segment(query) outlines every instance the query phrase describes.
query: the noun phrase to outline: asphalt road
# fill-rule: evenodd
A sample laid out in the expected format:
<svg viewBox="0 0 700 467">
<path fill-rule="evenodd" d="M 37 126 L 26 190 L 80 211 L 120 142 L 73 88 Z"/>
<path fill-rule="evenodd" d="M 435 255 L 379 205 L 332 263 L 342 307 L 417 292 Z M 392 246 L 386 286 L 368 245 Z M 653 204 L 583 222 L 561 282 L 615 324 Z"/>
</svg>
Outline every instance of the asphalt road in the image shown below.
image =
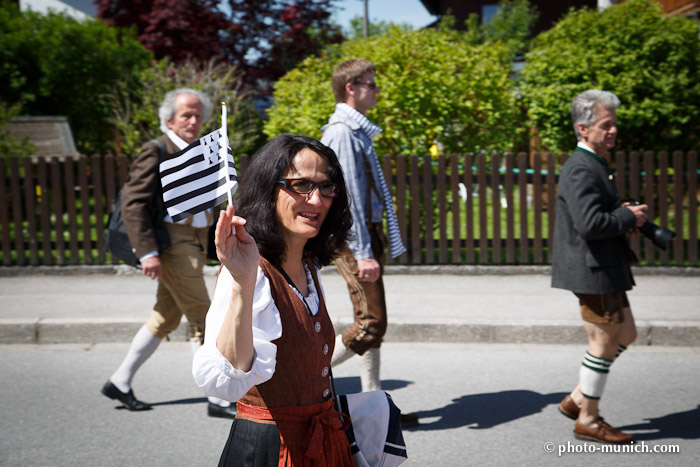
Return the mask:
<svg viewBox="0 0 700 467">
<path fill-rule="evenodd" d="M 614 425 L 637 433 L 637 450 L 680 450 L 675 453 L 615 453 L 587 452 L 602 445 L 578 441 L 572 436 L 573 422 L 559 414 L 555 406 L 574 385 L 585 348 L 580 345 L 388 343 L 382 353 L 382 385 L 404 412 L 419 412 L 422 425 L 404 431 L 409 457 L 404 466 L 523 466 L 528 465 L 589 466 L 593 465 L 638 466 L 700 466 L 700 347 L 632 346 L 613 366 L 601 405 L 604 416 Z M 135 378 L 134 386 L 137 397 L 154 404 L 154 411 L 130 413 L 100 394 L 100 387 L 125 355 L 128 343 L 15 345 L 0 345 L 0 415 L 0 467 L 166 466 L 215 466 L 228 434 L 230 421 L 206 417 L 206 400 L 195 385 L 190 374 L 191 353 L 187 342 L 164 342 Z M 359 392 L 358 362 L 352 360 L 334 369 L 339 392 Z"/>
</svg>

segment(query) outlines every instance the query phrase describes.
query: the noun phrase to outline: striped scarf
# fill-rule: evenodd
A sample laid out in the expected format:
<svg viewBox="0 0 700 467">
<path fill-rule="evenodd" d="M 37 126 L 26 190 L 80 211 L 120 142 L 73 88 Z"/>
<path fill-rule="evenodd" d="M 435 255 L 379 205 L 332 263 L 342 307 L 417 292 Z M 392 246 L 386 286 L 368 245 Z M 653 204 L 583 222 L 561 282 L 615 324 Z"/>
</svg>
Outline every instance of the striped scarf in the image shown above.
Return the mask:
<svg viewBox="0 0 700 467">
<path fill-rule="evenodd" d="M 401 235 L 395 211 L 393 207 L 393 201 L 382 170 L 380 165 L 379 160 L 373 145 L 371 144 L 369 154 L 364 154 L 370 163 L 376 186 L 380 192 L 386 216 L 390 246 L 390 254 L 393 259 L 403 253 L 407 250 L 402 242 Z M 351 119 L 359 125 L 361 130 L 372 140 L 382 131 L 380 127 L 374 124 L 358 111 L 346 104 L 342 103 L 336 106 L 342 109 L 347 115 Z"/>
</svg>

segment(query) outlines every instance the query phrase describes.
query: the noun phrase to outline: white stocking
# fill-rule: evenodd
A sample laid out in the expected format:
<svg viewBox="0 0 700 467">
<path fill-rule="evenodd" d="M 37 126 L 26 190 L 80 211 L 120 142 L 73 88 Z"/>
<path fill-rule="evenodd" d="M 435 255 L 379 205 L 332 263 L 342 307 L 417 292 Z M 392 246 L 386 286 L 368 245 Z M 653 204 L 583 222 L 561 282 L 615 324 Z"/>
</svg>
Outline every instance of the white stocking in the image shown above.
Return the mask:
<svg viewBox="0 0 700 467">
<path fill-rule="evenodd" d="M 361 361 L 361 373 L 360 375 L 361 379 L 362 391 L 372 391 L 381 389 L 381 385 L 379 377 L 380 363 L 380 354 L 378 348 L 373 348 L 368 350 L 360 357 Z"/>
<path fill-rule="evenodd" d="M 110 378 L 111 382 L 122 392 L 127 393 L 131 390 L 131 383 L 135 374 L 142 365 L 153 353 L 161 342 L 161 339 L 156 338 L 147 328 L 144 324 L 138 331 L 134 337 L 130 348 L 124 360 L 118 368 Z"/>
</svg>

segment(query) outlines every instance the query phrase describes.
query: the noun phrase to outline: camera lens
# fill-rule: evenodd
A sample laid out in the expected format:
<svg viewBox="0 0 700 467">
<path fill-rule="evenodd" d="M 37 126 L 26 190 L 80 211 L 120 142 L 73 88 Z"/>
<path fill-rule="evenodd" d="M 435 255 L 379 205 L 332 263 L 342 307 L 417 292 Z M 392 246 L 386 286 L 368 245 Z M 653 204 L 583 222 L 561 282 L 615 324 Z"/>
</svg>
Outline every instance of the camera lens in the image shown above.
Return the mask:
<svg viewBox="0 0 700 467">
<path fill-rule="evenodd" d="M 643 235 L 651 240 L 654 245 L 662 250 L 666 250 L 671 240 L 675 237 L 675 233 L 671 230 L 656 225 L 648 221 L 639 229 Z"/>
</svg>

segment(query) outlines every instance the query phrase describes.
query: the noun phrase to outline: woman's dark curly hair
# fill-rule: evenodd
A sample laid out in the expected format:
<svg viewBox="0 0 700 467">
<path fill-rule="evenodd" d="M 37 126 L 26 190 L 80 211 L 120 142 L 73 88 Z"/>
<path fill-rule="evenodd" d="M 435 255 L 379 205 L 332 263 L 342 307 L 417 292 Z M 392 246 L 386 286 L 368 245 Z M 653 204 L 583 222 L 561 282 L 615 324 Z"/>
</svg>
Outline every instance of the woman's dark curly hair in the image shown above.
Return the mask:
<svg viewBox="0 0 700 467">
<path fill-rule="evenodd" d="M 278 183 L 294 166 L 293 162 L 296 155 L 304 149 L 310 149 L 325 159 L 328 165 L 327 173 L 333 183 L 339 184 L 338 195 L 334 198 L 328 213 L 317 236 L 308 240 L 305 246 L 305 256 L 311 257 L 320 266 L 328 265 L 337 255 L 340 249 L 346 242 L 352 222 L 346 187 L 341 167 L 333 150 L 312 138 L 287 134 L 281 134 L 263 146 L 252 158 L 239 179 L 239 186 L 234 203 L 236 214 L 247 219 L 246 229 L 256 241 L 261 255 L 273 264 L 280 266 L 285 256 L 286 246 L 283 236 L 283 228 L 276 214 L 277 189 L 282 189 Z"/>
</svg>

